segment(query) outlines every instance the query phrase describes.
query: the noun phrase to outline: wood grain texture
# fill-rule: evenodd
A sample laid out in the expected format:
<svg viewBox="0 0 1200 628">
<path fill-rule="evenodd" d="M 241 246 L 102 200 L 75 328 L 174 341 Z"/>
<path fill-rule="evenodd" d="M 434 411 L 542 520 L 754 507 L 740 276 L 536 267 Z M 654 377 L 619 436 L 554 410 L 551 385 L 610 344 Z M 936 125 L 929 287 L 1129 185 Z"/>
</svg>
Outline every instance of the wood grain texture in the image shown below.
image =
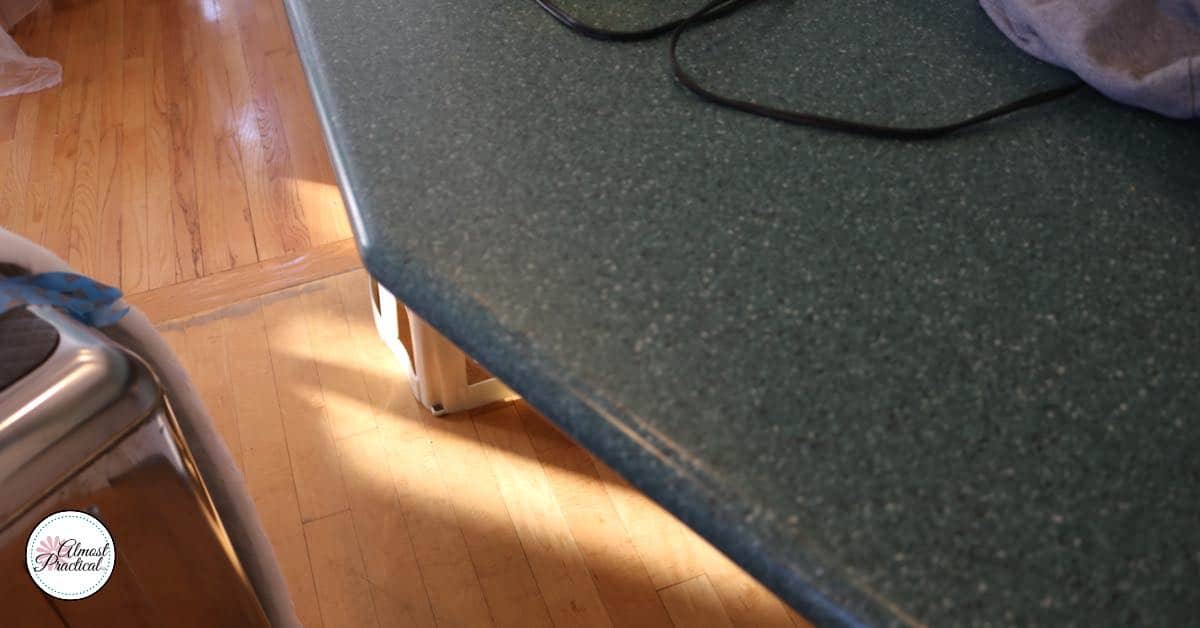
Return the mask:
<svg viewBox="0 0 1200 628">
<path fill-rule="evenodd" d="M 702 574 L 696 577 L 660 590 L 659 595 L 676 626 L 708 625 L 717 628 L 733 628 L 707 575 Z"/>
<path fill-rule="evenodd" d="M 115 0 L 108 2 L 47 3 L 12 30 L 17 43 L 31 53 L 61 61 L 65 70 L 62 86 L 32 94 L 0 98 L 0 225 L 48 247 L 81 271 L 133 294 L 235 269 L 349 238 L 350 230 L 281 3 L 274 0 Z"/>
<path fill-rule="evenodd" d="M 358 539 L 365 562 L 364 570 L 377 619 L 384 626 L 412 626 L 416 628 L 434 628 L 436 624 L 410 532 L 394 490 L 388 462 L 378 430 L 371 430 L 337 441 L 354 525 L 354 536 Z"/>
<path fill-rule="evenodd" d="M 539 414 L 521 398 L 513 403 L 521 418 L 522 422 L 534 448 L 539 454 L 556 448 L 577 446 L 574 442 L 548 420 Z"/>
<path fill-rule="evenodd" d="M 186 329 L 208 325 L 209 320 L 220 320 L 226 348 L 226 367 L 229 375 L 230 395 L 237 424 L 238 442 L 225 441 L 231 450 L 236 446 L 243 458 L 243 472 L 252 490 L 260 483 L 260 478 L 267 478 L 279 471 L 290 477 L 291 467 L 276 388 L 274 367 L 271 359 L 263 315 L 256 299 L 224 311 L 220 317 L 198 317 L 188 322 Z M 207 405 L 219 407 L 221 402 L 214 398 L 215 391 L 207 394 L 201 393 Z M 199 375 L 193 370 L 193 379 L 199 379 Z M 167 325 L 166 330 L 180 325 Z"/>
<path fill-rule="evenodd" d="M 335 211 L 342 203 L 316 114 L 299 59 L 293 48 L 285 47 L 268 53 L 267 69 L 279 107 L 281 123 L 288 142 L 290 160 L 294 173 L 293 177 L 314 245 L 351 236 L 344 212 Z"/>
<path fill-rule="evenodd" d="M 561 433 L 526 403 L 497 404 L 469 413 L 435 418 L 411 396 L 407 368 L 395 359 L 375 334 L 366 271 L 356 270 L 159 326 L 197 383 L 223 438 L 241 459 L 244 474 L 305 625 L 568 627 L 583 626 L 786 626 L 807 627 L 807 623 L 700 538 Z"/>
<path fill-rule="evenodd" d="M 162 110 L 167 126 L 169 182 L 168 208 L 173 219 L 172 230 L 175 245 L 176 281 L 185 281 L 204 274 L 203 243 L 195 180 L 195 147 L 192 141 L 192 130 L 196 122 L 198 102 L 192 99 L 187 83 L 191 69 L 196 63 L 194 41 L 187 28 L 188 4 L 184 2 L 167 2 L 159 5 L 162 18 L 163 97 Z M 221 265 L 213 263 L 215 273 Z"/>
<path fill-rule="evenodd" d="M 689 529 L 631 486 L 614 471 L 605 465 L 596 463 L 597 471 L 642 560 L 646 564 L 651 578 L 658 589 L 704 574 L 713 550 Z"/>
<path fill-rule="evenodd" d="M 303 314 L 297 310 L 300 304 L 298 290 L 262 297 L 262 308 L 272 365 L 276 380 L 276 392 L 302 519 L 306 522 L 348 509 L 348 504 L 335 443 L 325 409 L 324 399 Z"/>
<path fill-rule="evenodd" d="M 146 58 L 125 59 L 123 86 L 123 120 L 121 128 L 121 162 L 119 167 L 120 279 L 120 286 L 129 293 L 148 291 L 150 285 L 147 190 L 146 97 L 150 84 Z"/>
<path fill-rule="evenodd" d="M 45 117 L 56 117 L 56 106 L 49 106 L 58 100 L 41 92 L 0 99 L 16 109 L 11 137 L 0 142 L 6 146 L 0 152 L 0 161 L 5 161 L 5 168 L 0 177 L 0 225 L 8 225 L 20 233 L 25 226 L 27 210 L 25 203 L 39 121 L 42 117 L 42 105 L 46 105 Z M 26 53 L 37 56 L 42 55 L 50 42 L 51 10 L 45 3 L 15 29 L 14 34 L 27 43 Z"/>
<path fill-rule="evenodd" d="M 458 524 L 462 532 L 482 590 L 496 627 L 533 628 L 554 626 L 522 544 L 487 458 L 484 445 L 480 442 L 471 418 L 466 413 L 435 420 L 423 410 L 413 408 L 438 426 L 429 432 L 446 487 L 453 498 L 452 503 Z"/>
<path fill-rule="evenodd" d="M 472 560 L 454 511 L 452 501 L 454 497 L 447 489 L 441 478 L 441 470 L 431 444 L 427 439 L 403 440 L 389 437 L 384 433 L 384 447 L 391 471 L 393 484 L 412 538 L 414 549 L 434 614 L 438 625 L 487 627 L 494 625 Z"/>
<path fill-rule="evenodd" d="M 65 83 L 57 90 L 61 93 L 55 131 L 41 137 L 48 138 L 53 137 L 53 152 L 44 172 L 38 172 L 37 188 L 45 194 L 45 208 L 37 208 L 43 215 L 39 237 L 42 244 L 63 259 L 69 259 L 71 231 L 71 193 L 74 188 L 83 104 L 84 82 Z M 74 7 L 66 10 L 61 17 L 68 22 L 62 30 L 62 45 L 66 46 L 62 63 L 64 74 L 82 75 L 88 52 L 85 42 L 81 41 L 86 31 L 85 15 L 82 8 Z"/>
<path fill-rule="evenodd" d="M 130 304 L 138 308 L 153 322 L 157 323 L 193 315 L 220 308 L 227 305 L 360 267 L 361 263 L 354 242 L 347 240 L 324 245 L 298 254 L 281 257 L 174 285 L 131 295 L 126 299 Z"/>
<path fill-rule="evenodd" d="M 787 606 L 760 583 L 752 578 L 726 557 L 715 550 L 709 554 L 706 572 L 730 620 L 737 628 L 791 628 L 793 624 L 787 613 Z"/>
<path fill-rule="evenodd" d="M 221 437 L 228 447 L 239 469 L 243 469 L 241 438 L 237 420 L 230 378 L 224 324 L 224 320 L 213 318 L 187 327 L 185 333 L 188 355 L 187 368 L 199 393 L 206 402 L 206 408 Z"/>
<path fill-rule="evenodd" d="M 145 130 L 146 198 L 148 221 L 147 229 L 149 278 L 147 287 L 156 288 L 177 283 L 178 269 L 184 262 L 177 256 L 174 225 L 176 218 L 172 203 L 170 127 L 165 82 L 165 67 L 163 51 L 163 6 L 159 4 L 144 4 L 143 8 L 148 66 L 148 83 L 144 94 Z M 189 258 L 187 263 L 191 263 L 190 254 L 184 250 L 183 255 Z"/>
<path fill-rule="evenodd" d="M 19 98 L 0 98 L 0 142 L 6 142 L 14 138 L 15 133 L 19 107 Z"/>
<path fill-rule="evenodd" d="M 346 351 L 345 343 L 350 334 L 345 310 L 336 284 L 331 278 L 315 282 L 302 292 L 299 305 L 309 334 L 316 368 L 324 397 L 327 416 L 334 439 L 340 439 L 376 428 L 374 413 L 364 379 L 359 370 L 336 362 L 330 359 Z"/>
<path fill-rule="evenodd" d="M 593 581 L 592 576 L 561 511 L 541 465 L 514 409 L 507 405 L 490 412 L 472 417 L 481 441 L 487 444 L 486 454 L 533 571 L 556 626 L 609 626 L 613 625 Z"/>
<path fill-rule="evenodd" d="M 224 329 L 231 392 L 241 440 L 240 449 L 246 481 L 289 588 L 298 617 L 305 627 L 321 626 L 322 622 L 304 535 L 283 425 L 279 412 L 278 396 L 262 312 L 257 299 L 226 310 L 220 318 Z M 203 398 L 209 406 L 213 403 L 207 396 Z M 201 319 L 194 319 L 192 323 L 203 324 Z M 186 327 L 174 323 L 168 327 Z"/>
<path fill-rule="evenodd" d="M 292 597 L 292 601 L 301 624 L 307 628 L 319 628 L 324 625 L 309 552 L 301 518 L 293 479 L 289 470 L 276 469 L 264 474 L 259 474 L 250 485 L 251 496 L 280 565 Z"/>
<path fill-rule="evenodd" d="M 75 47 L 81 51 L 73 68 L 83 76 L 77 126 L 73 183 L 62 208 L 67 213 L 64 224 L 68 226 L 67 261 L 82 274 L 93 276 L 98 275 L 99 205 L 98 199 L 102 92 L 102 56 L 96 48 L 101 42 L 105 4 L 81 5 L 81 27 L 72 32 Z"/>
<path fill-rule="evenodd" d="M 324 624 L 328 626 L 351 626 L 369 628 L 378 624 L 351 514 L 347 511 L 342 511 L 317 520 L 306 523 L 304 527 L 306 542 L 312 562 L 314 575 Z"/>
<path fill-rule="evenodd" d="M 560 447 L 541 452 L 538 456 L 560 509 L 581 552 L 609 616 L 616 626 L 644 628 L 670 627 L 672 623 L 638 554 L 603 485 L 599 480 L 591 457 L 579 447 Z"/>
</svg>

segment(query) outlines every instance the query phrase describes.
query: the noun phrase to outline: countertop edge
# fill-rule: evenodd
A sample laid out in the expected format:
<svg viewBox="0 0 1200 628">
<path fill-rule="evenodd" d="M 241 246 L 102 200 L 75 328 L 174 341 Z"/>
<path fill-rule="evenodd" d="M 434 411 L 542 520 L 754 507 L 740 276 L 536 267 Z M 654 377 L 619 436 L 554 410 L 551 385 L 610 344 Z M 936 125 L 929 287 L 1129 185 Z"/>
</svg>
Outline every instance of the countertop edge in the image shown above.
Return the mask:
<svg viewBox="0 0 1200 628">
<path fill-rule="evenodd" d="M 592 391 L 554 377 L 544 369 L 529 367 L 530 362 L 541 364 L 515 335 L 493 322 L 482 305 L 469 298 L 456 298 L 452 290 L 438 290 L 443 281 L 422 267 L 410 266 L 402 278 L 376 254 L 352 187 L 352 178 L 333 130 L 334 123 L 320 86 L 324 80 L 304 9 L 294 0 L 283 1 L 327 148 L 361 256 L 367 271 L 414 311 L 550 418 L 553 422 L 620 473 L 627 480 L 689 526 L 817 626 L 859 627 L 879 623 L 861 618 L 829 600 L 827 591 L 797 575 L 792 566 L 759 548 L 770 545 L 770 539 L 747 527 L 735 509 L 709 507 L 724 501 L 716 489 L 721 484 L 685 463 L 681 456 L 671 457 L 662 440 L 637 428 L 638 421 Z M 922 625 L 919 621 L 879 596 L 849 585 L 837 588 L 837 594 L 868 611 L 867 617 L 891 625 Z M 462 328 L 453 322 L 468 310 L 491 325 L 479 325 L 473 337 L 462 333 Z M 812 572 L 842 572 L 842 568 L 805 557 Z M 634 462 L 645 464 L 647 468 L 633 471 Z"/>
</svg>

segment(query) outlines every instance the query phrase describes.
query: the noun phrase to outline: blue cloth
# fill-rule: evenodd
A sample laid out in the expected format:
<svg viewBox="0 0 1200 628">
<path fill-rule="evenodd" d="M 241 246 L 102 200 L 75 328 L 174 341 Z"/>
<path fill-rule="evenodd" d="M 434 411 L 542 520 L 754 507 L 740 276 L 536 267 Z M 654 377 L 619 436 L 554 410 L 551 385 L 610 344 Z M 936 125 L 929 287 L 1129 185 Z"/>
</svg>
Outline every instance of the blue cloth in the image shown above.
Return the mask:
<svg viewBox="0 0 1200 628">
<path fill-rule="evenodd" d="M 1200 117 L 1200 0 L 980 0 L 982 6 L 1000 30 L 1025 51 L 1047 62 L 1072 70 L 1082 79 L 1112 99 L 1172 117 L 1184 119 Z"/>
<path fill-rule="evenodd" d="M 128 307 L 117 309 L 118 302 L 122 295 L 120 290 L 75 273 L 51 272 L 32 275 L 0 279 L 0 313 L 22 305 L 47 305 L 59 307 L 81 322 L 98 328 L 116 323 L 129 311 Z"/>
</svg>

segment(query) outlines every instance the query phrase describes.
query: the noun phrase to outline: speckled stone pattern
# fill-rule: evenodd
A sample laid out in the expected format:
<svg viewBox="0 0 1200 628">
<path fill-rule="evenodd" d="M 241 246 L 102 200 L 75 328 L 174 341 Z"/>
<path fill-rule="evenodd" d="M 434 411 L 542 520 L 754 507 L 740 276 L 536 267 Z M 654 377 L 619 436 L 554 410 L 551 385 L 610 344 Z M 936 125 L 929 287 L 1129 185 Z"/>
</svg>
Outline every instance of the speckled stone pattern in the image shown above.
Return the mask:
<svg viewBox="0 0 1200 628">
<path fill-rule="evenodd" d="M 584 40 L 563 30 L 530 1 L 287 0 L 368 267 L 385 285 L 594 451 L 744 565 L 805 614 L 823 624 L 1042 625 L 1175 625 L 1195 621 L 1200 592 L 1200 128 L 1117 105 L 1090 92 L 948 140 L 905 145 L 791 127 L 705 105 L 671 83 L 662 42 L 621 46 Z M 733 18 L 686 35 L 681 56 L 685 65 L 715 88 L 773 103 L 880 122 L 919 124 L 954 119 L 1070 79 L 1009 45 L 973 1 L 812 0 L 758 3 Z M 692 4 L 675 0 L 570 1 L 567 6 L 600 25 L 629 26 L 657 20 Z"/>
</svg>

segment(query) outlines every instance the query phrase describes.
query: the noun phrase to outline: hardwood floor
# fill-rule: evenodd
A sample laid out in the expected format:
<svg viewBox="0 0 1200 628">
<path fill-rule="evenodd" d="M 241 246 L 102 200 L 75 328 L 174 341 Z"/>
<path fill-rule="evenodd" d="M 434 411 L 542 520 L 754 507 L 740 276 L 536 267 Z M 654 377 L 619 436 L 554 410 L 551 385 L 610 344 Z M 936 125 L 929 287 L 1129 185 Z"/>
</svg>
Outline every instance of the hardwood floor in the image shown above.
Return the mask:
<svg viewBox="0 0 1200 628">
<path fill-rule="evenodd" d="M 346 240 L 351 234 L 281 4 L 267 0 L 52 0 L 16 26 L 13 38 L 30 53 L 62 62 L 64 83 L 54 90 L 0 99 L 0 225 L 48 247 L 82 272 L 134 295 Z"/>
<path fill-rule="evenodd" d="M 639 626 L 784 628 L 809 625 L 718 552 L 559 432 L 524 402 L 436 419 L 415 403 L 403 370 L 373 332 L 365 275 L 359 264 L 282 6 L 278 0 L 53 0 L 17 26 L 13 35 L 27 52 L 63 62 L 65 83 L 56 89 L 0 100 L 0 225 L 48 247 L 82 272 L 119 287 L 154 320 L 184 362 L 244 477 L 274 547 L 300 617 L 306 626 L 530 627 Z"/>
<path fill-rule="evenodd" d="M 355 270 L 159 326 L 188 369 L 245 477 L 281 563 L 302 620 L 308 626 L 554 626 L 799 628 L 808 624 L 716 550 L 561 433 L 525 403 L 500 404 L 448 417 L 434 417 L 415 402 L 404 370 L 376 335 L 368 303 L 366 272 Z"/>
</svg>

